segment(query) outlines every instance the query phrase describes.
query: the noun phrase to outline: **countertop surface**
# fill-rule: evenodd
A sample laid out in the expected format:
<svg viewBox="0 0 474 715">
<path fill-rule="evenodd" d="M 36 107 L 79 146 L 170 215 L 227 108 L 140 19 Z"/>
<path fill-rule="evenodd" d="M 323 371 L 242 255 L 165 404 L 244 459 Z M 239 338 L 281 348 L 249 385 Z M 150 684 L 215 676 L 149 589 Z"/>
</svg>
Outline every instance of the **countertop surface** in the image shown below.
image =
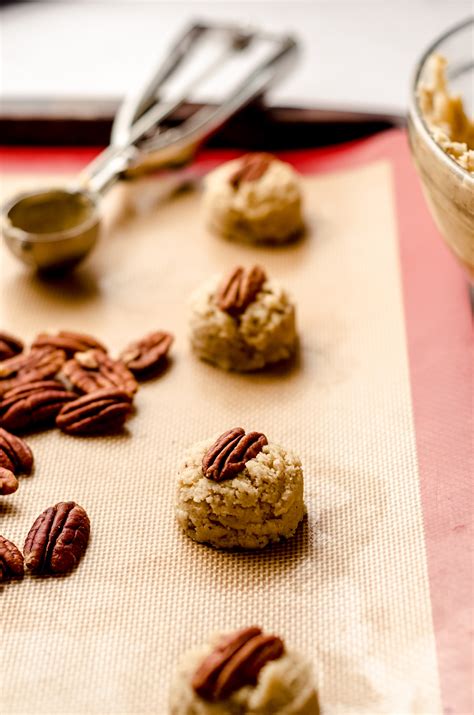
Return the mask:
<svg viewBox="0 0 474 715">
<path fill-rule="evenodd" d="M 71 0 L 67 2 L 18 2 L 4 5 L 0 12 L 0 97 L 4 99 L 84 97 L 111 99 L 122 95 L 135 86 L 166 53 L 166 48 L 182 27 L 194 19 L 235 21 L 249 23 L 275 31 L 294 33 L 300 40 L 302 52 L 298 66 L 271 94 L 269 100 L 272 104 L 363 109 L 400 113 L 405 110 L 412 71 L 419 55 L 438 34 L 472 14 L 473 2 L 464 0 L 415 0 L 394 2 L 389 0 L 315 0 L 284 2 L 236 2 L 232 0 L 216 2 L 194 2 L 177 0 L 173 2 L 102 0 L 98 2 Z"/>
</svg>

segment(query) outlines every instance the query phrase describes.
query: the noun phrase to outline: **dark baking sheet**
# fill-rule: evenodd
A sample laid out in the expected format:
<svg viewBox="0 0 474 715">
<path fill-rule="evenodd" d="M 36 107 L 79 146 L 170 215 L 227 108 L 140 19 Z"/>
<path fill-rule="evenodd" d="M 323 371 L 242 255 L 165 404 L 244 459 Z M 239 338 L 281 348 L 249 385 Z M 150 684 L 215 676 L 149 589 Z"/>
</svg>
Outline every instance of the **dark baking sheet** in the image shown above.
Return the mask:
<svg viewBox="0 0 474 715">
<path fill-rule="evenodd" d="M 345 110 L 315 109 L 288 107 L 267 107 L 261 102 L 254 102 L 236 115 L 209 140 L 208 145 L 217 148 L 232 148 L 249 150 L 262 149 L 273 151 L 310 148 L 337 144 L 366 137 L 387 129 L 404 125 L 404 116 Z M 84 99 L 76 100 L 16 100 L 5 98 L 0 109 L 0 140 L 3 145 L 44 146 L 79 146 L 106 145 L 109 140 L 112 121 L 119 104 L 119 99 L 105 101 Z M 185 104 L 170 118 L 169 126 L 176 126 L 200 106 L 193 104 Z"/>
</svg>

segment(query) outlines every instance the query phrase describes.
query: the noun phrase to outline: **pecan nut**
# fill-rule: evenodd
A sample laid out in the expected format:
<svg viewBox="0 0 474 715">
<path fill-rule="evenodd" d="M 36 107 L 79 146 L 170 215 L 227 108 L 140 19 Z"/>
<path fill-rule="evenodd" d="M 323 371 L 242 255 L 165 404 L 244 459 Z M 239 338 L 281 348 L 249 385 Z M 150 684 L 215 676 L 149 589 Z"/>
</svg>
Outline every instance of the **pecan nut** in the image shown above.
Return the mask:
<svg viewBox="0 0 474 715">
<path fill-rule="evenodd" d="M 202 463 L 203 475 L 215 481 L 221 481 L 235 476 L 243 470 L 247 462 L 257 456 L 268 442 L 264 434 L 257 432 L 250 432 L 246 434 L 242 428 L 234 428 L 222 434 L 203 456 Z"/>
<path fill-rule="evenodd" d="M 73 400 L 76 396 L 67 390 L 62 383 L 54 380 L 27 382 L 18 385 L 6 393 L 0 403 L 0 425 L 4 428 L 13 432 L 25 430 L 41 426 L 47 426 L 51 424 L 62 407 L 68 401 Z"/>
<path fill-rule="evenodd" d="M 106 432 L 114 432 L 120 430 L 131 411 L 132 401 L 130 394 L 123 390 L 113 389 L 103 389 L 82 396 L 64 406 L 56 419 L 56 425 L 64 432 L 73 435 L 83 435 L 102 434 Z"/>
<path fill-rule="evenodd" d="M 8 453 L 4 450 L 0 443 L 0 468 L 2 468 L 14 472 L 14 464 Z"/>
<path fill-rule="evenodd" d="M 251 269 L 247 270 L 241 267 L 236 267 L 222 282 L 217 290 L 216 299 L 217 304 L 220 309 L 234 317 L 241 315 L 250 304 L 254 302 L 258 294 L 261 290 L 267 278 L 263 269 L 255 264 Z"/>
<path fill-rule="evenodd" d="M 0 331 L 0 361 L 6 360 L 22 352 L 24 347 L 22 341 L 8 333 Z"/>
<path fill-rule="evenodd" d="M 8 432 L 0 427 L 0 466 L 10 470 L 17 474 L 31 474 L 34 462 L 33 454 L 27 443 L 19 437 Z"/>
<path fill-rule="evenodd" d="M 83 352 L 92 349 L 97 349 L 107 353 L 107 349 L 95 338 L 87 334 L 70 331 L 60 330 L 55 334 L 41 333 L 37 336 L 32 344 L 32 349 L 41 348 L 45 346 L 63 350 L 68 358 L 72 358 L 76 352 Z"/>
<path fill-rule="evenodd" d="M 66 377 L 75 388 L 84 393 L 92 393 L 98 390 L 107 389 L 117 389 L 125 391 L 130 395 L 134 394 L 138 388 L 138 384 L 130 371 L 121 361 L 114 360 L 102 351 L 96 349 L 77 353 L 73 359 L 67 361 L 62 368 L 61 374 Z"/>
<path fill-rule="evenodd" d="M 140 340 L 132 343 L 120 354 L 119 359 L 135 376 L 140 376 L 153 371 L 161 367 L 165 360 L 174 338 L 171 334 L 163 331 L 157 331 L 149 334 Z"/>
<path fill-rule="evenodd" d="M 64 351 L 48 347 L 31 350 L 29 353 L 23 353 L 0 363 L 0 395 L 2 395 L 18 385 L 30 382 L 47 379 L 55 376 L 59 371 L 66 359 Z"/>
<path fill-rule="evenodd" d="M 62 574 L 69 572 L 76 566 L 86 549 L 90 532 L 90 523 L 88 515 L 82 507 L 73 502 L 61 502 L 47 509 L 36 519 L 27 536 L 24 547 L 25 565 L 32 573 L 39 574 L 47 573 Z"/>
<path fill-rule="evenodd" d="M 9 578 L 19 578 L 23 576 L 24 572 L 24 561 L 23 556 L 17 547 L 11 542 L 2 536 L 0 536 L 0 582 Z"/>
<path fill-rule="evenodd" d="M 0 466 L 0 495 L 9 495 L 15 492 L 18 488 L 19 484 L 13 472 L 9 469 Z"/>
<path fill-rule="evenodd" d="M 280 658 L 284 652 L 284 645 L 281 639 L 273 635 L 264 635 L 259 627 L 248 627 L 223 638 L 212 652 L 200 665 L 192 677 L 191 685 L 196 693 L 204 699 L 213 702 L 225 699 L 235 691 L 246 685 L 254 685 L 262 668 L 269 662 Z"/>
<path fill-rule="evenodd" d="M 275 157 L 270 154 L 262 153 L 247 154 L 241 158 L 239 167 L 231 176 L 229 180 L 232 187 L 237 190 L 243 182 L 248 182 L 255 181 L 261 178 L 266 172 L 271 163 L 275 161 Z"/>
</svg>

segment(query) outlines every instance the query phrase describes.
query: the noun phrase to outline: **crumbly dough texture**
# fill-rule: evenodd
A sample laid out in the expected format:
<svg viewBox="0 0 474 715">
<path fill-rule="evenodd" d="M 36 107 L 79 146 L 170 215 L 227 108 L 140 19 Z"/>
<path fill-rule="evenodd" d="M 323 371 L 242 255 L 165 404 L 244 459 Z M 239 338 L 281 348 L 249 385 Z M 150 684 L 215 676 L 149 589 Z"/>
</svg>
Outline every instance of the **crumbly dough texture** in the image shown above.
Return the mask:
<svg viewBox="0 0 474 715">
<path fill-rule="evenodd" d="M 261 369 L 267 365 L 289 359 L 294 353 L 297 346 L 297 336 L 295 318 L 295 309 L 286 292 L 278 285 L 272 281 L 266 281 L 254 300 L 237 320 L 216 306 L 216 292 L 220 281 L 220 277 L 215 277 L 195 292 L 191 298 L 190 337 L 193 349 L 200 358 L 227 370 L 250 371 Z"/>
<path fill-rule="evenodd" d="M 213 649 L 223 634 L 216 634 L 208 643 L 185 653 L 180 662 L 171 686 L 170 699 L 170 715 L 319 715 L 317 695 L 314 687 L 311 667 L 305 658 L 293 651 L 286 651 L 282 657 L 266 664 L 260 672 L 256 686 L 244 686 L 224 701 L 213 703 L 209 703 L 198 696 L 191 687 L 192 676 L 202 661 Z"/>
<path fill-rule="evenodd" d="M 467 116 L 461 97 L 450 94 L 446 77 L 447 60 L 443 56 L 435 54 L 430 57 L 428 68 L 429 80 L 421 83 L 419 89 L 419 102 L 421 110 L 432 136 L 442 149 L 454 159 L 457 163 L 468 171 L 474 174 L 474 119 Z"/>
<path fill-rule="evenodd" d="M 439 228 L 449 246 L 467 270 L 472 282 L 474 282 L 474 193 L 473 189 L 474 175 L 474 121 L 468 118 L 464 110 L 461 98 L 450 96 L 445 75 L 446 59 L 438 55 L 432 55 L 427 66 L 427 75 L 420 83 L 418 90 L 419 106 L 430 134 L 444 152 L 466 171 L 455 171 L 456 167 L 452 161 L 442 162 L 438 153 L 433 151 L 432 142 L 421 132 L 415 130 L 411 132 L 412 151 L 422 177 L 427 199 Z"/>
<path fill-rule="evenodd" d="M 244 549 L 260 549 L 272 542 L 277 542 L 294 534 L 304 515 L 303 486 L 303 475 L 300 460 L 290 452 L 275 444 L 267 444 L 257 456 L 247 462 L 243 471 L 233 478 L 219 482 L 206 478 L 203 474 L 201 465 L 203 456 L 218 436 L 212 439 L 198 443 L 190 450 L 179 473 L 177 495 L 177 519 L 184 532 L 194 540 L 225 549 L 239 548 Z"/>
<path fill-rule="evenodd" d="M 302 200 L 298 174 L 290 165 L 274 158 L 261 178 L 254 181 L 243 181 L 236 190 L 232 185 L 230 179 L 240 166 L 240 158 L 223 164 L 206 176 L 203 203 L 205 220 L 210 229 L 217 234 L 229 239 L 250 242 L 280 243 L 288 241 L 300 233 L 303 229 Z"/>
</svg>

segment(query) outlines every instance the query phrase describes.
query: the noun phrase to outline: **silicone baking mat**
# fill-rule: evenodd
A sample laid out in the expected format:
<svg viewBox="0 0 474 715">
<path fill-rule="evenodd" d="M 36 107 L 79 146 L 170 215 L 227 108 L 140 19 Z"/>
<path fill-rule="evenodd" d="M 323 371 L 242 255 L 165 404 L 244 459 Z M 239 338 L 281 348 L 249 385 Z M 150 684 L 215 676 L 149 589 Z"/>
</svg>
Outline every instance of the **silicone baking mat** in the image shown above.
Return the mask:
<svg viewBox="0 0 474 715">
<path fill-rule="evenodd" d="M 68 578 L 27 578 L 2 586 L 2 713 L 166 715 L 169 681 L 181 651 L 203 640 L 210 631 L 257 623 L 279 634 L 313 660 L 323 714 L 470 713 L 468 625 L 473 573 L 469 555 L 472 404 L 472 340 L 465 283 L 432 227 L 409 163 L 403 134 L 391 133 L 355 146 L 289 156 L 307 176 L 303 179 L 309 232 L 302 242 L 275 250 L 231 244 L 209 235 L 199 219 L 199 192 L 187 191 L 137 214 L 129 207 L 147 204 L 149 183 L 118 189 L 107 203 L 108 231 L 96 252 L 69 282 L 45 284 L 29 274 L 0 248 L 0 325 L 28 339 L 44 328 L 74 328 L 95 334 L 115 351 L 153 328 L 169 329 L 177 335 L 170 370 L 138 391 L 137 412 L 122 436 L 80 439 L 50 431 L 30 437 L 37 464 L 33 477 L 22 479 L 18 493 L 0 502 L 0 533 L 21 546 L 32 521 L 46 506 L 72 498 L 87 509 L 92 523 L 92 540 L 80 567 Z M 187 444 L 237 425 L 261 431 L 301 455 L 305 474 L 307 517 L 294 540 L 262 553 L 221 553 L 187 540 L 176 527 L 173 510 L 176 471 Z M 293 365 L 254 375 L 229 375 L 194 359 L 186 339 L 187 300 L 191 290 L 213 273 L 257 261 L 290 290 L 297 305 L 302 354 Z M 52 177 L 25 173 L 31 155 L 4 153 L 3 193 Z M 85 154 L 46 156 L 49 174 L 78 168 Z M 201 169 L 228 156 L 206 154 Z"/>
</svg>

